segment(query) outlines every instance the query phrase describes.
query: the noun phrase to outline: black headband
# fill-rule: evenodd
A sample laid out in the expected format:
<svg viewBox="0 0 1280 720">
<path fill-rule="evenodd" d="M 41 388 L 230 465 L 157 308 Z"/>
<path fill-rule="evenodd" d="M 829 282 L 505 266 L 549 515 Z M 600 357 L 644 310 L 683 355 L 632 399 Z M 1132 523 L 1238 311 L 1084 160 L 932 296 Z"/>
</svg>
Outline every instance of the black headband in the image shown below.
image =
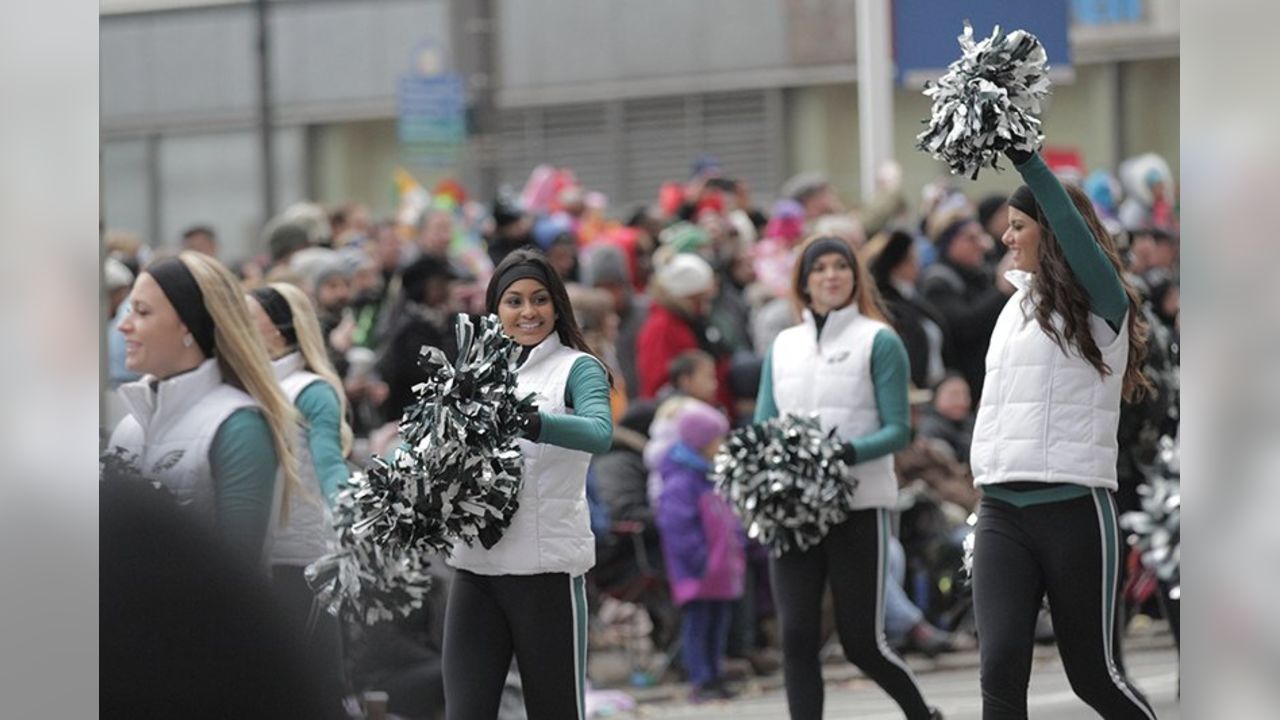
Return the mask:
<svg viewBox="0 0 1280 720">
<path fill-rule="evenodd" d="M 518 262 L 505 270 L 499 275 L 494 278 L 490 285 L 491 291 L 488 295 L 488 312 L 496 312 L 498 303 L 505 291 L 518 280 L 525 279 L 532 279 L 536 280 L 549 290 L 551 286 L 547 273 L 541 265 L 530 262 Z"/>
<path fill-rule="evenodd" d="M 851 267 L 855 267 L 855 262 L 853 252 L 846 242 L 836 237 L 826 236 L 818 239 L 806 248 L 801 259 L 801 277 L 802 283 L 806 282 L 818 258 L 824 255 L 833 253 L 842 255 Z"/>
<path fill-rule="evenodd" d="M 215 324 L 205 305 L 199 285 L 188 267 L 180 259 L 171 257 L 156 262 L 147 267 L 145 272 L 152 276 L 175 309 L 180 318 L 192 335 L 206 357 L 213 357 L 215 346 Z"/>
<path fill-rule="evenodd" d="M 1028 186 L 1022 185 L 1009 197 L 1008 204 L 1038 221 L 1041 217 L 1038 203 L 1034 195 Z"/>
<path fill-rule="evenodd" d="M 297 344 L 297 338 L 292 311 L 286 299 L 276 290 L 268 286 L 263 286 L 253 290 L 251 294 L 262 307 L 273 324 L 282 335 L 288 345 L 293 346 Z"/>
</svg>

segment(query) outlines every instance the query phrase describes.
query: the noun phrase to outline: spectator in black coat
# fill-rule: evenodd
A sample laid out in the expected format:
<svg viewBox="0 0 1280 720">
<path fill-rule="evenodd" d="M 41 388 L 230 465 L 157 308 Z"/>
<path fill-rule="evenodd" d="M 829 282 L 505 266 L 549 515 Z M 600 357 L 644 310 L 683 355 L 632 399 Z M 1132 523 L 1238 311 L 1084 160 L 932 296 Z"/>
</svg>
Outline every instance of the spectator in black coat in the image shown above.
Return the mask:
<svg viewBox="0 0 1280 720">
<path fill-rule="evenodd" d="M 944 357 L 948 368 L 957 370 L 965 376 L 975 396 L 980 396 L 985 373 L 985 356 L 996 321 L 1013 288 L 1002 276 L 1004 261 L 994 277 L 984 263 L 984 257 L 992 242 L 976 219 L 965 210 L 930 219 L 930 234 L 937 251 L 938 261 L 925 269 L 920 281 L 920 288 L 925 300 L 940 311 L 950 332 L 949 357 Z"/>
<path fill-rule="evenodd" d="M 428 379 L 418 362 L 422 346 L 439 347 L 452 363 L 456 355 L 456 343 L 452 329 L 453 312 L 450 301 L 451 283 L 455 276 L 447 262 L 439 258 L 424 255 L 405 268 L 401 280 L 402 295 L 390 321 L 386 344 L 378 364 L 379 373 L 388 387 L 388 397 L 383 414 L 390 419 L 399 417 L 405 406 L 413 401 L 413 386 Z"/>
<path fill-rule="evenodd" d="M 885 302 L 894 328 L 902 339 L 908 354 L 912 384 L 918 388 L 929 388 L 941 381 L 946 372 L 944 359 L 949 351 L 946 321 L 940 311 L 929 303 L 917 292 L 916 284 L 920 274 L 920 265 L 913 236 L 901 230 L 893 230 L 889 234 L 875 238 L 868 246 L 871 257 L 869 263 L 870 271 Z"/>
<path fill-rule="evenodd" d="M 956 373 L 951 373 L 935 387 L 932 406 L 921 417 L 917 432 L 922 437 L 939 440 L 954 453 L 955 460 L 968 463 L 974 423 L 971 393 L 964 377 Z"/>
</svg>

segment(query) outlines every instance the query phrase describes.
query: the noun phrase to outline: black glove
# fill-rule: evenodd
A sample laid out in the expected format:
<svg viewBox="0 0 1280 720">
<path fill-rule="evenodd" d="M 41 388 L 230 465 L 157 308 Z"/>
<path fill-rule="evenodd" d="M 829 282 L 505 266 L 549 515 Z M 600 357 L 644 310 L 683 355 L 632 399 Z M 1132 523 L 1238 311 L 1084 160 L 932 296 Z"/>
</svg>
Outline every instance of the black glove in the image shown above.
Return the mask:
<svg viewBox="0 0 1280 720">
<path fill-rule="evenodd" d="M 536 442 L 541 433 L 542 422 L 540 412 L 535 408 L 520 415 L 521 434 L 524 438 Z"/>
<path fill-rule="evenodd" d="M 1016 166 L 1020 166 L 1024 164 L 1033 157 L 1034 152 L 1029 152 L 1010 147 L 1003 152 L 1009 160 Z"/>
<path fill-rule="evenodd" d="M 857 453 L 852 443 L 843 443 L 839 451 L 836 455 L 836 458 L 846 463 L 847 465 L 852 466 L 857 463 Z"/>
</svg>

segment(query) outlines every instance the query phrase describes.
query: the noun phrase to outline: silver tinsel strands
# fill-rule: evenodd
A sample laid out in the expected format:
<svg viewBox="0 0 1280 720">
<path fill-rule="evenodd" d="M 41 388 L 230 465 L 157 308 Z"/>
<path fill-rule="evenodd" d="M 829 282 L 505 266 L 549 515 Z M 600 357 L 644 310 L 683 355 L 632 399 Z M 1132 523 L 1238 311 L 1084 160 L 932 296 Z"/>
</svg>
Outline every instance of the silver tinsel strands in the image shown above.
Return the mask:
<svg viewBox="0 0 1280 720">
<path fill-rule="evenodd" d="M 428 557 L 449 551 L 454 540 L 491 547 L 499 541 L 518 506 L 517 497 L 521 484 L 522 457 L 516 443 L 522 414 L 534 408 L 531 398 L 517 398 L 515 372 L 520 346 L 503 332 L 496 316 L 483 317 L 478 330 L 469 317 L 459 314 L 456 327 L 459 352 L 456 366 L 450 365 L 440 350 L 424 346 L 419 360 L 429 379 L 415 388 L 417 399 L 405 412 L 399 427 L 403 441 L 390 462 L 376 457 L 340 494 L 334 518 L 338 536 L 338 550 L 307 567 L 306 577 L 330 612 L 365 624 L 392 619 L 420 607 L 429 588 Z"/>
<path fill-rule="evenodd" d="M 312 564 L 305 571 L 306 578 L 328 611 L 353 622 L 371 624 L 405 615 L 420 607 L 429 589 L 428 557 L 448 548 L 439 518 L 423 512 L 416 496 L 414 475 L 420 468 L 410 454 L 398 450 L 395 465 L 375 457 L 365 471 L 356 473 L 339 496 L 334 515 L 338 549 Z"/>
<path fill-rule="evenodd" d="M 428 380 L 417 388 L 418 401 L 406 411 L 399 428 L 407 447 L 422 463 L 419 492 L 424 511 L 440 517 L 446 536 L 469 544 L 477 542 L 489 549 L 501 539 L 518 506 L 517 496 L 522 482 L 522 455 L 516 442 L 521 433 L 521 417 L 534 408 L 531 397 L 519 397 L 516 388 L 516 368 L 521 346 L 502 332 L 500 321 L 493 315 L 482 318 L 478 329 L 466 315 L 459 315 L 456 327 L 458 354 L 456 367 L 450 366 L 440 349 L 424 347 L 421 362 L 429 374 Z"/>
<path fill-rule="evenodd" d="M 1158 579 L 1170 585 L 1170 598 L 1180 599 L 1180 484 L 1178 451 L 1172 439 L 1166 437 L 1161 439 L 1161 447 L 1155 472 L 1150 473 L 1147 484 L 1138 488 L 1142 510 L 1125 513 L 1120 519 L 1121 526 L 1129 531 L 1128 542 L 1138 548 L 1143 565 L 1155 573 Z"/>
<path fill-rule="evenodd" d="M 997 161 L 1007 149 L 1034 152 L 1043 140 L 1040 121 L 1041 101 L 1050 93 L 1046 51 L 1035 36 L 1020 29 L 1005 35 L 997 25 L 990 37 L 975 43 L 972 28 L 966 21 L 964 33 L 958 38 L 963 52 L 936 83 L 928 83 L 923 93 L 933 100 L 932 115 L 927 128 L 917 136 L 917 147 L 946 163 L 954 174 L 963 174 L 975 179 L 981 167 L 998 168 Z"/>
<path fill-rule="evenodd" d="M 788 415 L 734 431 L 728 437 L 716 457 L 713 478 L 717 491 L 735 507 L 748 529 L 748 535 L 768 546 L 775 556 L 793 550 L 805 550 L 819 543 L 830 528 L 846 519 L 857 483 L 849 474 L 849 467 L 840 457 L 841 443 L 830 434 L 823 433 L 817 418 Z"/>
</svg>

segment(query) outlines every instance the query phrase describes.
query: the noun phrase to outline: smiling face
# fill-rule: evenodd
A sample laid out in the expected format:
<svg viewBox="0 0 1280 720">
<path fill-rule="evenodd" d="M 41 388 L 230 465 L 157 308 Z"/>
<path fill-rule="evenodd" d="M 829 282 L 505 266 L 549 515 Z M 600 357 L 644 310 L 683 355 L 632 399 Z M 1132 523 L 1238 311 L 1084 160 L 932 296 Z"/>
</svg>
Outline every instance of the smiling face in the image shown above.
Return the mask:
<svg viewBox="0 0 1280 720">
<path fill-rule="evenodd" d="M 555 328 L 556 314 L 550 292 L 542 283 L 530 278 L 523 278 L 513 283 L 505 290 L 498 303 L 498 314 L 505 332 L 523 346 L 535 346 L 542 342 Z"/>
<path fill-rule="evenodd" d="M 1008 211 L 1009 219 L 1009 226 L 1002 237 L 1002 242 L 1008 247 L 1013 258 L 1014 268 L 1029 273 L 1035 273 L 1039 266 L 1039 247 L 1041 239 L 1041 228 L 1035 218 L 1011 206 Z"/>
<path fill-rule="evenodd" d="M 189 333 L 173 306 L 158 284 L 149 273 L 142 272 L 136 281 L 129 297 L 130 310 L 118 327 L 125 339 L 125 365 L 131 371 L 155 376 L 164 379 L 198 366 L 205 358 L 197 343 L 186 346 L 183 340 Z"/>
<path fill-rule="evenodd" d="M 810 308 L 819 315 L 823 315 L 848 304 L 852 296 L 854 288 L 854 270 L 843 255 L 833 252 L 829 252 L 817 258 L 806 280 L 806 289 L 809 299 Z"/>
</svg>

